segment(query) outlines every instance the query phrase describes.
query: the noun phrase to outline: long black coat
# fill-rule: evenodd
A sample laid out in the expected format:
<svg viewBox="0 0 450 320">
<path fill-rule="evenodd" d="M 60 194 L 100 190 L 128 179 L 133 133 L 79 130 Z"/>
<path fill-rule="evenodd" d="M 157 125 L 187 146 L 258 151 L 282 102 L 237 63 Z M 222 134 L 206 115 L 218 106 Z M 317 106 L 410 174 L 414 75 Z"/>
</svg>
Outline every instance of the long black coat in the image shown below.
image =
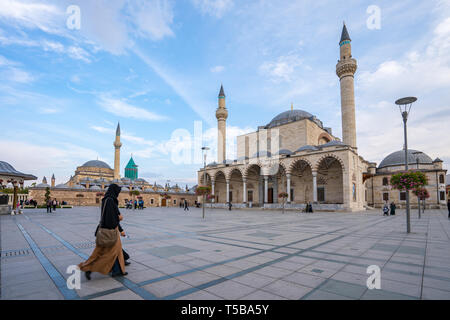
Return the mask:
<svg viewBox="0 0 450 320">
<path fill-rule="evenodd" d="M 119 228 L 119 231 L 122 232 L 123 230 L 121 226 L 120 227 L 120 222 L 119 218 L 120 214 L 118 206 L 118 197 L 122 188 L 117 185 L 112 183 L 109 187 L 102 200 L 102 204 L 101 208 L 104 214 L 101 226 L 102 228 L 111 229 Z M 97 233 L 97 231 L 100 226 L 100 224 L 95 231 L 95 236 Z"/>
</svg>

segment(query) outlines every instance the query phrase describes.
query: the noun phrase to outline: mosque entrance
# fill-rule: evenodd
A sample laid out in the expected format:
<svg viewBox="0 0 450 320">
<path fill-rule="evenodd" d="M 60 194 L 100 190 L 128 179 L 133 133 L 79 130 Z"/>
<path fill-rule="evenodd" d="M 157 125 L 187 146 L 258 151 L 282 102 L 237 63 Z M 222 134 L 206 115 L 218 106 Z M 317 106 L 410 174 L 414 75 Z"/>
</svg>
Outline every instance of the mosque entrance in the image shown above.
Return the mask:
<svg viewBox="0 0 450 320">
<path fill-rule="evenodd" d="M 162 199 L 161 207 L 162 205 L 162 207 L 166 207 L 167 205 L 167 200 L 166 199 Z"/>
<path fill-rule="evenodd" d="M 274 190 L 273 188 L 269 188 L 268 191 L 268 202 L 269 204 L 273 204 L 274 202 Z"/>
</svg>

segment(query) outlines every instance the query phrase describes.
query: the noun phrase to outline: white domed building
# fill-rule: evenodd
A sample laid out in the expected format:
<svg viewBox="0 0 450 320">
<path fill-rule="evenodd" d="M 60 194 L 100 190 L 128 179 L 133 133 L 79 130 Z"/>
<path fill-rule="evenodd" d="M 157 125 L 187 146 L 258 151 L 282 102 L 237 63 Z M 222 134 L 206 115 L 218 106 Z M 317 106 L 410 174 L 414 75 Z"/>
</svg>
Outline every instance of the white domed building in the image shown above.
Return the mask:
<svg viewBox="0 0 450 320">
<path fill-rule="evenodd" d="M 287 194 L 287 208 L 304 209 L 307 203 L 312 203 L 315 210 L 338 211 L 353 211 L 364 210 L 367 206 L 376 207 L 382 206 L 385 201 L 395 201 L 401 208 L 403 195 L 389 187 L 389 176 L 404 169 L 404 158 L 401 151 L 392 154 L 385 158 L 377 168 L 377 164 L 366 160 L 358 153 L 357 145 L 354 84 L 354 75 L 357 69 L 357 61 L 352 57 L 350 37 L 345 24 L 339 44 L 341 57 L 336 66 L 336 73 L 340 80 L 342 132 L 342 140 L 335 136 L 330 128 L 324 126 L 317 116 L 303 110 L 289 110 L 281 113 L 275 117 L 266 125 L 258 127 L 257 131 L 237 137 L 237 159 L 233 160 L 226 159 L 226 121 L 229 115 L 226 105 L 225 89 L 220 88 L 216 117 L 218 121 L 218 149 L 217 160 L 198 171 L 198 181 L 200 186 L 211 185 L 214 207 L 226 207 L 230 202 L 235 208 L 243 207 L 282 208 L 280 193 Z M 431 198 L 428 203 L 438 207 L 445 205 L 446 200 L 445 185 L 446 170 L 443 169 L 441 160 L 437 159 L 433 161 L 425 153 L 418 154 L 420 171 L 426 172 L 430 182 L 428 187 Z M 409 160 L 412 164 L 416 164 L 416 158 L 411 150 Z M 388 184 L 382 185 L 387 180 Z"/>
</svg>

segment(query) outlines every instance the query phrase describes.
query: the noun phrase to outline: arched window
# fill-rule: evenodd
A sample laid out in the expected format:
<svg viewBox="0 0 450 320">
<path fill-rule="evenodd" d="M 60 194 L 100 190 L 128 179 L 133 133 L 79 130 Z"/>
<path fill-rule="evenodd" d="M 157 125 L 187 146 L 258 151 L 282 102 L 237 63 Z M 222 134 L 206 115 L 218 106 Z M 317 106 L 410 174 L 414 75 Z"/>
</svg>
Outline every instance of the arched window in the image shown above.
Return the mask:
<svg viewBox="0 0 450 320">
<path fill-rule="evenodd" d="M 389 181 L 387 177 L 386 177 L 384 178 L 383 179 L 383 186 L 388 186 L 389 185 Z"/>
<path fill-rule="evenodd" d="M 444 184 L 445 183 L 445 179 L 444 175 L 441 174 L 439 177 L 439 182 L 440 184 Z"/>
</svg>

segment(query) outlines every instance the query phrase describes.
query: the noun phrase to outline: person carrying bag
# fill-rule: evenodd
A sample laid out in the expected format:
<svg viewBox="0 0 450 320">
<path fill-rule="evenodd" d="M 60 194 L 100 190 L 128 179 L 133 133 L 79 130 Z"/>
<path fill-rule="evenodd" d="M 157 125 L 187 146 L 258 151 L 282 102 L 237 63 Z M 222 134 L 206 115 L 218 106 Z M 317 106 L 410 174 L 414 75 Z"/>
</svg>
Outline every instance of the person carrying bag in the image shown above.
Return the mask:
<svg viewBox="0 0 450 320">
<path fill-rule="evenodd" d="M 100 222 L 95 233 L 96 239 L 96 247 L 88 260 L 78 265 L 81 271 L 84 271 L 87 279 L 90 280 L 92 272 L 98 272 L 105 275 L 112 273 L 112 277 L 128 275 L 125 271 L 125 264 L 119 230 L 120 228 L 120 222 L 123 218 L 119 211 L 118 204 L 118 197 L 122 188 L 115 184 L 111 184 L 102 200 L 102 209 Z"/>
<path fill-rule="evenodd" d="M 113 247 L 119 238 L 119 233 L 118 229 L 109 229 L 102 227 L 104 219 L 104 213 L 107 202 L 110 198 L 106 198 L 105 203 L 105 204 L 102 209 L 101 219 L 98 226 L 96 234 L 96 244 L 97 246 L 106 248 Z"/>
</svg>

